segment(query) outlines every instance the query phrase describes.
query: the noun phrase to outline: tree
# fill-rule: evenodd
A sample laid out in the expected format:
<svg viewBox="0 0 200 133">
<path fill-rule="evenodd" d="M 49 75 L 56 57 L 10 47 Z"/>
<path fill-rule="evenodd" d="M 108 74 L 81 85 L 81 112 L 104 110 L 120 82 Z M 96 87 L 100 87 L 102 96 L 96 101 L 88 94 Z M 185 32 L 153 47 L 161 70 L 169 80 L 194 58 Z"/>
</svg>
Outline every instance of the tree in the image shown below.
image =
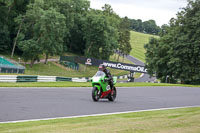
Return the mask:
<svg viewBox="0 0 200 133">
<path fill-rule="evenodd" d="M 142 20 L 138 19 L 139 20 L 131 19 L 130 20 L 131 23 L 130 28 L 136 31 L 141 32 L 152 34 L 154 34 L 158 35 L 158 34 L 160 31 L 160 27 L 158 26 L 157 25 L 155 21 L 156 20 L 150 20 L 142 22 Z"/>
<path fill-rule="evenodd" d="M 7 15 L 7 11 L 8 9 L 5 3 L 6 2 L 0 1 L 0 14 L 1 12 L 0 18 L 1 22 L 0 20 L 0 52 L 4 52 L 8 50 L 9 48 L 10 39 L 9 35 L 10 33 L 8 27 L 7 21 L 6 19 Z"/>
<path fill-rule="evenodd" d="M 42 52 L 45 53 L 46 56 L 45 61 L 45 65 L 47 62 L 47 58 L 48 60 L 49 55 L 57 55 L 62 54 L 63 50 L 63 44 L 65 35 L 66 27 L 65 20 L 65 16 L 56 11 L 55 9 L 51 8 L 49 9 L 44 11 L 44 12 L 37 24 L 36 24 L 38 29 L 37 30 L 38 34 L 35 36 L 39 37 L 38 43 L 42 48 Z"/>
<path fill-rule="evenodd" d="M 104 14 L 108 16 L 112 16 L 116 15 L 111 6 L 112 5 L 106 4 L 102 7 L 102 9 Z"/>
<path fill-rule="evenodd" d="M 183 83 L 196 84 L 200 84 L 200 46 L 199 44 L 200 40 L 199 36 L 200 28 L 199 26 L 200 22 L 200 1 L 198 0 L 195 1 L 189 0 L 188 3 L 187 7 L 177 14 L 177 20 L 174 21 L 172 29 L 176 29 L 176 36 L 174 36 L 174 45 L 175 43 L 177 44 L 172 47 L 175 52 L 174 51 L 174 56 L 177 60 L 177 64 L 175 69 L 177 70 L 175 74 L 175 77 L 180 79 Z"/>
<path fill-rule="evenodd" d="M 39 60 L 39 56 L 42 52 L 42 50 L 40 46 L 41 45 L 38 45 L 37 41 L 33 40 L 34 39 L 30 39 L 28 40 L 20 41 L 19 44 L 20 49 L 23 51 L 23 55 L 22 55 L 25 61 L 25 62 L 29 60 L 31 60 L 30 68 L 31 67 L 32 67 L 35 61 L 38 60 Z"/>
<path fill-rule="evenodd" d="M 87 16 L 87 21 L 84 29 L 85 33 L 84 34 L 84 38 L 86 42 L 85 56 L 90 57 L 92 57 L 100 59 L 109 59 L 110 55 L 111 55 L 114 53 L 113 49 L 116 49 L 117 45 L 117 35 L 118 37 L 117 29 L 110 24 L 109 19 L 109 18 L 100 11 L 98 10 L 92 10 Z"/>
<path fill-rule="evenodd" d="M 146 33 L 155 34 L 157 35 L 159 33 L 160 29 L 160 27 L 155 24 L 157 23 L 153 20 L 151 20 L 143 22 L 144 30 Z"/>
<path fill-rule="evenodd" d="M 122 54 L 123 56 L 124 59 L 124 55 L 128 55 L 132 49 L 131 45 L 130 44 L 130 30 L 129 32 L 130 28 L 130 22 L 128 18 L 126 17 L 122 19 L 120 25 L 119 34 L 119 38 L 118 42 L 119 46 L 119 50 L 120 54 L 119 55 Z M 119 56 L 118 55 L 118 60 L 119 60 Z"/>
<path fill-rule="evenodd" d="M 39 49 L 37 48 L 40 47 L 40 51 L 35 53 L 33 58 L 31 55 L 26 57 L 30 57 L 32 66 L 34 62 L 36 57 L 39 57 L 39 53 L 40 54 L 44 53 L 46 56 L 45 64 L 46 63 L 49 55 L 59 54 L 62 53 L 63 48 L 63 40 L 65 36 L 66 27 L 65 20 L 65 16 L 56 11 L 54 8 L 50 8 L 46 10 L 45 9 L 45 4 L 43 0 L 36 0 L 35 3 L 32 3 L 28 5 L 28 9 L 25 15 L 23 16 L 19 16 L 16 20 L 19 24 L 24 18 L 24 23 L 22 26 L 22 31 L 19 36 L 20 36 L 19 40 L 20 47 L 23 52 L 28 52 L 24 54 L 26 54 L 27 56 L 29 50 L 28 46 L 30 45 L 30 49 L 31 48 Z M 26 45 L 25 48 L 21 45 Z M 32 54 L 31 52 L 30 55 Z"/>
<path fill-rule="evenodd" d="M 9 35 L 10 33 L 8 29 L 8 26 L 1 23 L 0 24 L 0 52 L 4 52 L 8 51 L 9 47 L 10 40 Z"/>
<path fill-rule="evenodd" d="M 53 8 L 58 12 L 61 14 L 63 14 L 65 17 L 65 23 L 66 25 L 65 34 L 63 46 L 63 51 L 65 51 L 65 52 L 69 50 L 68 47 L 69 49 L 69 42 L 71 34 L 70 35 L 70 30 L 74 25 L 74 18 L 75 14 L 74 9 L 74 3 L 73 1 L 75 0 L 49 0 L 51 1 L 47 0 L 44 0 L 45 6 L 44 4 L 45 8 L 44 6 L 45 9 Z"/>
<path fill-rule="evenodd" d="M 42 8 L 44 4 L 42 0 L 36 0 L 35 3 L 30 3 L 26 12 L 27 13 L 23 15 L 19 15 L 15 20 L 15 21 L 19 26 L 19 28 L 21 24 L 21 29 L 18 35 L 18 38 L 16 38 L 18 48 L 23 51 L 23 57 L 25 61 L 31 60 L 31 62 L 30 66 L 32 67 L 35 61 L 39 59 L 39 55 L 42 54 L 42 50 L 40 45 L 39 44 L 40 37 L 38 31 L 40 25 L 38 25 L 38 22 L 40 22 L 41 14 L 42 16 L 44 12 Z M 22 23 L 23 21 L 23 25 Z"/>
<path fill-rule="evenodd" d="M 130 20 L 131 24 L 130 22 L 131 26 L 130 24 L 131 29 L 132 29 L 139 32 L 143 32 L 144 28 L 143 27 L 143 23 L 141 19 L 135 20 L 136 19 L 132 19 Z"/>
<path fill-rule="evenodd" d="M 177 15 L 177 19 L 172 18 L 170 21 L 170 26 L 165 26 L 167 25 L 162 26 L 161 33 L 160 32 L 161 37 L 159 41 L 150 41 L 150 43 L 146 45 L 147 52 L 146 55 L 146 63 L 150 74 L 155 73 L 157 77 L 164 81 L 165 78 L 169 77 L 169 82 L 174 82 L 175 80 L 179 80 L 183 83 L 192 84 L 200 84 L 200 47 L 199 43 L 200 41 L 199 37 L 200 29 L 198 25 L 200 24 L 200 0 L 194 1 L 188 1 L 187 7 L 182 9 Z"/>
<path fill-rule="evenodd" d="M 19 54 L 21 52 L 18 48 L 17 46 L 16 48 L 16 41 L 18 37 L 20 30 L 17 25 L 15 21 L 14 20 L 17 16 L 25 14 L 26 10 L 26 6 L 33 0 L 10 0 L 8 1 L 4 1 L 5 5 L 6 4 L 8 11 L 7 9 L 6 15 L 7 13 L 6 20 L 8 22 L 6 22 L 8 26 L 8 30 L 10 31 L 9 34 L 10 32 L 9 36 L 10 40 L 11 40 L 9 44 L 7 44 L 10 50 L 11 48 L 12 50 L 11 57 L 12 59 L 15 51 Z M 15 43 L 12 43 L 13 42 Z"/>
<path fill-rule="evenodd" d="M 85 46 L 85 41 L 83 38 L 83 32 L 84 34 L 83 28 L 85 24 L 87 12 L 89 11 L 90 5 L 89 1 L 85 0 L 54 0 L 48 1 L 50 0 L 45 0 L 46 6 L 46 8 L 52 7 L 56 9 L 57 12 L 59 12 L 64 15 L 66 19 L 65 23 L 67 28 L 65 34 L 63 50 L 66 52 L 67 51 L 83 55 L 84 54 Z"/>
<path fill-rule="evenodd" d="M 165 45 L 161 40 L 155 38 L 151 38 L 148 44 L 146 46 L 145 44 L 146 54 L 145 52 L 146 59 L 145 57 L 146 62 L 145 66 L 147 67 L 148 71 L 148 72 L 151 76 L 155 75 L 158 79 L 161 79 L 161 82 L 166 82 L 166 77 L 167 79 L 170 75 L 170 80 L 167 80 L 171 83 L 175 82 L 174 81 L 173 76 L 169 67 L 167 64 L 169 61 L 171 55 L 168 54 L 169 48 L 170 48 L 169 45 Z M 165 41 L 167 41 L 166 39 Z"/>
<path fill-rule="evenodd" d="M 82 55 L 84 55 L 85 47 L 86 47 L 86 43 L 84 39 L 84 27 L 86 23 L 86 17 L 89 11 L 90 5 L 89 1 L 83 0 L 74 0 L 73 3 L 73 7 L 71 13 L 73 17 L 73 25 L 70 29 L 70 35 L 69 37 L 67 46 L 69 51 L 75 53 Z"/>
</svg>

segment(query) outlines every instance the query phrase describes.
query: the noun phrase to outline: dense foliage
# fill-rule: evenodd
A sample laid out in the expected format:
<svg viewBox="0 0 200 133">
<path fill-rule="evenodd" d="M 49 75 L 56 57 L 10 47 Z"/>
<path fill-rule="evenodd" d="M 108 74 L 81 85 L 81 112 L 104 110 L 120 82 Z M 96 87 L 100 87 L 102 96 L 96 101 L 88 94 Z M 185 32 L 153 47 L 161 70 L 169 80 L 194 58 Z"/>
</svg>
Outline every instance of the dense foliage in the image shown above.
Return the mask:
<svg viewBox="0 0 200 133">
<path fill-rule="evenodd" d="M 28 3 L 28 1 L 24 0 L 0 0 L 0 52 L 7 52 L 7 51 L 11 52 L 13 43 L 17 33 L 17 30 L 16 30 L 18 26 L 14 21 L 15 18 L 20 15 L 24 14 L 26 11 L 26 6 Z M 20 49 L 16 49 L 18 50 Z M 17 51 L 19 52 L 21 51 Z"/>
<path fill-rule="evenodd" d="M 106 4 L 102 7 L 102 10 L 90 9 L 90 0 L 0 0 L 0 52 L 2 53 L 11 54 L 11 59 L 15 53 L 16 54 L 22 56 L 25 61 L 31 61 L 31 67 L 35 61 L 40 59 L 41 55 L 46 56 L 46 63 L 50 55 L 60 55 L 65 52 L 69 52 L 89 57 L 94 57 L 100 59 L 109 59 L 109 57 L 117 51 L 122 55 L 126 55 L 130 53 L 131 49 L 130 40 L 130 28 L 142 32 L 157 34 L 158 28 L 154 20 L 151 20 L 143 22 L 139 20 L 131 20 L 127 17 L 121 18 L 115 13 L 110 5 Z"/>
<path fill-rule="evenodd" d="M 161 30 L 159 26 L 157 26 L 156 22 L 154 20 L 150 20 L 142 22 L 142 20 L 140 19 L 136 20 L 134 19 L 130 19 L 130 23 L 131 23 L 130 27 L 131 29 L 136 31 L 145 33 L 158 35 L 158 34 L 160 31 Z"/>
<path fill-rule="evenodd" d="M 147 51 L 146 54 L 146 62 L 149 72 L 152 76 L 154 74 L 163 82 L 167 81 L 172 83 L 174 82 L 181 81 L 181 83 L 194 84 L 200 84 L 200 0 L 189 0 L 187 7 L 183 8 L 177 15 L 177 19 L 171 19 L 169 25 L 163 25 L 160 35 L 161 39 L 156 39 L 152 38 L 151 40 L 145 47 Z"/>
<path fill-rule="evenodd" d="M 107 4 L 100 10 L 90 9 L 90 2 L 87 0 L 20 0 L 0 0 L 0 9 L 1 13 L 0 18 L 0 53 L 12 53 L 11 58 L 15 54 L 21 55 L 25 61 L 31 61 L 31 67 L 35 61 L 40 59 L 41 55 L 45 55 L 47 61 L 50 55 L 60 55 L 65 52 L 70 52 L 89 57 L 93 57 L 101 59 L 108 59 L 117 50 L 124 54 L 129 54 L 131 47 L 129 42 L 130 38 L 129 29 L 123 25 L 124 18 L 120 18 L 113 10 L 111 6 Z"/>
<path fill-rule="evenodd" d="M 130 28 L 130 22 L 128 18 L 126 17 L 124 18 L 123 18 L 120 24 L 119 38 L 118 45 L 119 45 L 118 48 L 119 46 L 118 50 L 120 51 L 118 51 L 122 56 L 123 54 L 123 59 L 124 57 L 124 55 L 128 55 L 131 51 L 132 50 L 130 42 L 130 34 L 129 29 L 130 31 L 129 26 Z M 118 59 L 119 61 L 119 57 L 118 55 Z"/>
</svg>

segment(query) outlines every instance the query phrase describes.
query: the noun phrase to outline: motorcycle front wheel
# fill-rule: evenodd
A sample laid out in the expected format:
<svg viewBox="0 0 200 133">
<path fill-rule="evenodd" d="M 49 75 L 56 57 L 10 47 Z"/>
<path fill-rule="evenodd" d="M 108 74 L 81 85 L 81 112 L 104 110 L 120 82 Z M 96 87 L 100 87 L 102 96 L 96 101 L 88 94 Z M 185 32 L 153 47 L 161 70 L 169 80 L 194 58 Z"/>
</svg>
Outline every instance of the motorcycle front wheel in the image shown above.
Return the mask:
<svg viewBox="0 0 200 133">
<path fill-rule="evenodd" d="M 92 92 L 92 97 L 93 101 L 97 102 L 99 100 L 100 96 L 100 92 L 97 87 L 93 87 Z"/>
</svg>

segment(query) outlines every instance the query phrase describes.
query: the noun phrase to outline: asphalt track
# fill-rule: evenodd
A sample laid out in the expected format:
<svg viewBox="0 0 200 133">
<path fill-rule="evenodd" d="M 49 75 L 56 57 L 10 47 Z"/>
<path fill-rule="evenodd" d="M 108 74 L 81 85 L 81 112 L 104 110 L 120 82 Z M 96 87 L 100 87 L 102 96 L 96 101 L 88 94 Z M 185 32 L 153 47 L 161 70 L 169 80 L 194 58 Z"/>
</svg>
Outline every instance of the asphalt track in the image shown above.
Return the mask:
<svg viewBox="0 0 200 133">
<path fill-rule="evenodd" d="M 87 88 L 0 88 L 0 122 L 17 121 L 21 120 L 40 119 L 60 117 L 64 117 L 84 115 L 97 114 L 118 112 L 133 111 L 149 109 L 168 108 L 174 107 L 193 106 L 200 106 L 200 88 L 188 87 L 138 87 L 126 88 L 128 87 L 121 88 L 117 88 L 118 94 L 115 102 L 109 102 L 106 100 L 101 100 L 98 102 L 93 102 L 91 96 L 91 87 Z"/>
<path fill-rule="evenodd" d="M 144 74 L 143 76 L 138 78 L 133 81 L 136 82 L 154 82 L 156 79 L 156 77 L 150 77 L 150 75 L 148 74 Z M 145 66 L 145 64 L 141 61 L 130 55 L 127 55 L 126 58 L 132 62 L 137 65 Z"/>
</svg>

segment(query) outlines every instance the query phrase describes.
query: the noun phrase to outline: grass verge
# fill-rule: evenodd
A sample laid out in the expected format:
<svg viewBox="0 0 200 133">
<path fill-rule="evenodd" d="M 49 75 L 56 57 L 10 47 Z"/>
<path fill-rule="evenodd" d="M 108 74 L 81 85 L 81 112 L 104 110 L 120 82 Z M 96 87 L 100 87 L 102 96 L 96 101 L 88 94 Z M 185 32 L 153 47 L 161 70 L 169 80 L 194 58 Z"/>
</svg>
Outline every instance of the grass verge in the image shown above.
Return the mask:
<svg viewBox="0 0 200 133">
<path fill-rule="evenodd" d="M 3 133 L 27 133 L 25 132 L 34 133 L 65 133 L 63 132 L 77 133 L 81 132 L 82 133 L 134 133 L 170 133 L 174 132 L 181 133 L 200 133 L 200 108 L 184 108 L 182 109 L 165 110 L 159 111 L 149 111 L 132 113 L 122 114 L 103 116 L 97 116 L 78 118 L 59 119 L 53 120 L 38 121 L 32 122 L 14 123 L 4 124 L 0 124 L 0 132 Z"/>
<path fill-rule="evenodd" d="M 91 83 L 89 82 L 85 83 L 73 82 L 22 82 L 24 83 L 19 82 L 17 83 L 2 83 L 1 82 L 0 87 L 91 87 Z M 118 83 L 117 82 L 116 87 L 134 87 L 151 86 L 174 86 L 191 87 L 200 87 L 200 85 L 192 85 L 178 84 L 174 84 L 158 83 L 150 83 L 134 82 L 132 83 Z"/>
</svg>

